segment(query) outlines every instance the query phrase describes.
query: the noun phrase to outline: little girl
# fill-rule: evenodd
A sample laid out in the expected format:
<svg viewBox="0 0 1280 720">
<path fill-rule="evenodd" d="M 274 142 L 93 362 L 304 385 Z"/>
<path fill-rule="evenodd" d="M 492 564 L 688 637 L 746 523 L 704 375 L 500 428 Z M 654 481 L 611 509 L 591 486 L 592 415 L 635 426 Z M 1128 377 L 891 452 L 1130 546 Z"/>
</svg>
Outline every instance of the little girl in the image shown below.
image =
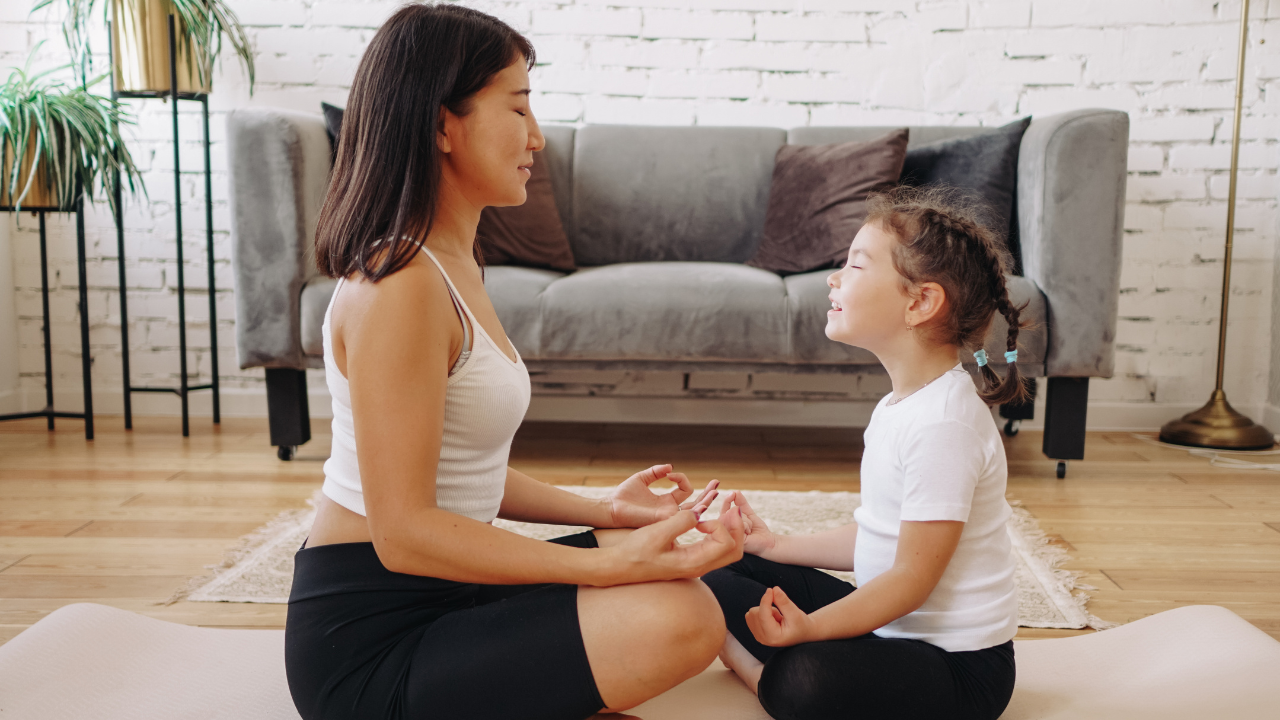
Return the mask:
<svg viewBox="0 0 1280 720">
<path fill-rule="evenodd" d="M 1005 453 L 988 405 L 1022 399 L 1026 393 L 1015 366 L 1020 309 L 1010 303 L 1004 279 L 1010 263 L 1001 242 L 966 209 L 952 205 L 942 191 L 900 190 L 872 199 L 867 221 L 852 242 L 846 266 L 828 277 L 832 304 L 825 332 L 830 339 L 868 349 L 885 365 L 894 391 L 879 402 L 867 428 L 861 469 L 862 499 L 854 524 L 806 536 L 774 535 L 738 492 L 724 502 L 740 507 L 747 531 L 744 559 L 703 576 L 723 609 L 729 632 L 720 656 L 758 695 L 763 707 L 777 720 L 868 719 L 995 720 L 1007 706 L 1015 683 L 1013 639 L 1017 629 L 1014 562 L 1004 524 L 1012 512 L 1005 498 L 1007 470 Z M 1009 321 L 1005 378 L 993 373 L 980 346 L 996 311 Z M 980 392 L 957 360 L 961 351 L 975 355 L 986 387 Z M 858 588 L 819 571 L 814 567 L 857 572 Z"/>
</svg>

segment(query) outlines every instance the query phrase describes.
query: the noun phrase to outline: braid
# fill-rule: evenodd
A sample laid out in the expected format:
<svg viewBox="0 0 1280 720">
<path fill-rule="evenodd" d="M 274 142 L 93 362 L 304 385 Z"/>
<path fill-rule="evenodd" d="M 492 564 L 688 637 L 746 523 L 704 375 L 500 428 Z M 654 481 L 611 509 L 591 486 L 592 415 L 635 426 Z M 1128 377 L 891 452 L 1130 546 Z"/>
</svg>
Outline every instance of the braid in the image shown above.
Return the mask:
<svg viewBox="0 0 1280 720">
<path fill-rule="evenodd" d="M 1010 352 L 1016 351 L 1019 332 L 1022 328 L 1021 311 L 1026 307 L 1025 303 L 1020 307 L 1013 304 L 1009 297 L 1005 274 L 1005 262 L 998 249 L 989 240 L 982 243 L 990 267 L 991 285 L 991 293 L 994 300 L 996 309 L 1006 320 L 1008 327 L 1006 338 L 1006 350 Z M 986 385 L 981 395 L 990 404 L 1002 404 L 1025 401 L 1029 395 L 1021 378 L 1016 361 L 1008 362 L 1004 379 L 998 377 L 988 364 L 980 369 Z"/>
</svg>

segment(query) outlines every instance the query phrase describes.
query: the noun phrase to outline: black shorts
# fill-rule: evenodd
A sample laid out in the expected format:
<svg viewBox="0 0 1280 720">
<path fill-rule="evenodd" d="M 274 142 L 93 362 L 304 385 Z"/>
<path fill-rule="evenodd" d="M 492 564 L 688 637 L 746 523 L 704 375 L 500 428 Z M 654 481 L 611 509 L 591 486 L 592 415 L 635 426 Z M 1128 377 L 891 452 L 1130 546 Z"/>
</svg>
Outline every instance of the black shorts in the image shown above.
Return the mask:
<svg viewBox="0 0 1280 720">
<path fill-rule="evenodd" d="M 285 663 L 291 695 L 303 720 L 375 719 L 397 720 L 517 718 L 559 720 L 586 719 L 604 707 L 589 664 L 579 625 L 576 584 L 483 585 L 391 572 L 381 564 L 371 542 L 324 545 L 297 551 L 285 631 Z M 598 548 L 594 534 L 587 532 L 550 541 L 579 548 Z"/>
<path fill-rule="evenodd" d="M 949 652 L 921 640 L 882 638 L 870 633 L 853 638 L 805 643 L 783 648 L 767 647 L 756 640 L 744 620 L 748 609 L 758 606 L 767 588 L 779 586 L 802 611 L 812 613 L 855 592 L 855 586 L 813 568 L 776 563 L 747 553 L 742 560 L 704 575 L 702 579 L 711 589 L 722 607 L 729 632 L 764 665 L 758 687 L 759 701 L 774 719 L 784 720 L 997 720 L 1011 700 L 1015 678 L 1013 641 L 981 650 Z"/>
</svg>

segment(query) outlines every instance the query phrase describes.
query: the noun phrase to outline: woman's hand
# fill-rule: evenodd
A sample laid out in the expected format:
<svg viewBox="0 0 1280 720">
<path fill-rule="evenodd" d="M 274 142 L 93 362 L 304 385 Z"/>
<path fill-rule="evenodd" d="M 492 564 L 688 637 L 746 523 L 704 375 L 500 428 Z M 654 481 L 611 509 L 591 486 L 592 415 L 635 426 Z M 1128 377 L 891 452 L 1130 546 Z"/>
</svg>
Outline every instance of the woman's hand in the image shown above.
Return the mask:
<svg viewBox="0 0 1280 720">
<path fill-rule="evenodd" d="M 743 529 L 740 514 L 734 509 L 714 520 L 698 522 L 694 512 L 688 510 L 680 511 L 665 519 L 642 527 L 628 534 L 622 543 L 598 551 L 612 556 L 607 561 L 610 571 L 607 585 L 635 583 L 700 577 L 710 571 L 737 561 L 742 557 Z M 695 527 L 706 536 L 699 541 L 689 544 L 678 544 L 677 537 Z"/>
<path fill-rule="evenodd" d="M 744 526 L 744 552 L 759 556 L 775 548 L 778 542 L 778 536 L 770 530 L 762 519 L 755 513 L 742 493 L 738 491 L 731 491 L 724 499 L 721 511 L 721 515 L 729 509 L 731 504 L 739 508 Z"/>
<path fill-rule="evenodd" d="M 762 644 L 773 647 L 786 647 L 819 639 L 815 621 L 788 598 L 780 587 L 768 588 L 762 597 L 760 606 L 749 609 L 746 615 L 746 622 L 754 637 Z"/>
<path fill-rule="evenodd" d="M 692 493 L 691 483 L 683 473 L 672 472 L 672 466 L 668 464 L 654 466 L 631 476 L 616 487 L 611 494 L 602 500 L 606 507 L 613 527 L 622 528 L 639 528 L 668 518 L 680 511 L 681 505 Z M 712 479 L 692 504 L 685 503 L 685 509 L 699 508 L 705 510 L 718 494 L 717 487 L 720 481 Z M 654 493 L 649 487 L 653 482 L 666 478 L 678 484 L 672 492 L 660 494 Z"/>
</svg>

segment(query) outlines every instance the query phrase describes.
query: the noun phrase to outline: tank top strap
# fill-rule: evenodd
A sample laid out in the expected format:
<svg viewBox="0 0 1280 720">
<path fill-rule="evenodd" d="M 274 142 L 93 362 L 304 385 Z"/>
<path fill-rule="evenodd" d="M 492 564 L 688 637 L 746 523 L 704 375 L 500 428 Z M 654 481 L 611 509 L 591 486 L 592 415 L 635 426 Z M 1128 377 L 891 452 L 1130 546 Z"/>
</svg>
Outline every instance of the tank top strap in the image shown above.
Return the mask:
<svg viewBox="0 0 1280 720">
<path fill-rule="evenodd" d="M 448 375 L 453 376 L 466 362 L 470 358 L 473 348 L 473 341 L 472 320 L 449 276 L 439 261 L 424 244 L 419 246 L 440 272 L 445 282 L 456 311 L 460 318 L 464 330 L 463 347 L 458 359 L 450 370 Z"/>
</svg>

